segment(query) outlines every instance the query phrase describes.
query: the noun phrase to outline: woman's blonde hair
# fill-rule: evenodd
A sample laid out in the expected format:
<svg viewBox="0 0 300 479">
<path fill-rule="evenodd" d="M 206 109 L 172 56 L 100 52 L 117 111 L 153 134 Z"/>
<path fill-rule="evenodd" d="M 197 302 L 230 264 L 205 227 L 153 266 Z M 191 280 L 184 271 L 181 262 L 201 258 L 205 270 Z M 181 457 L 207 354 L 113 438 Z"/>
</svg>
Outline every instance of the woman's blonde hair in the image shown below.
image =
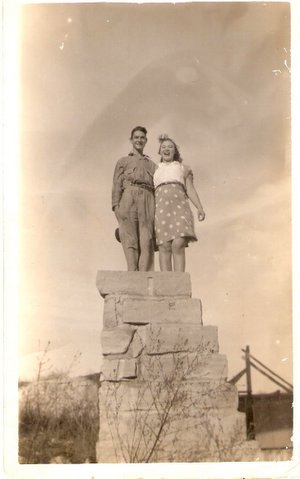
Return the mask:
<svg viewBox="0 0 300 479">
<path fill-rule="evenodd" d="M 161 134 L 158 139 L 160 144 L 158 153 L 161 154 L 161 147 L 163 142 L 166 141 L 171 141 L 173 144 L 175 148 L 174 161 L 177 161 L 181 163 L 183 161 L 180 155 L 179 148 L 175 141 L 172 139 L 166 134 Z M 161 160 L 162 162 L 162 159 Z"/>
</svg>

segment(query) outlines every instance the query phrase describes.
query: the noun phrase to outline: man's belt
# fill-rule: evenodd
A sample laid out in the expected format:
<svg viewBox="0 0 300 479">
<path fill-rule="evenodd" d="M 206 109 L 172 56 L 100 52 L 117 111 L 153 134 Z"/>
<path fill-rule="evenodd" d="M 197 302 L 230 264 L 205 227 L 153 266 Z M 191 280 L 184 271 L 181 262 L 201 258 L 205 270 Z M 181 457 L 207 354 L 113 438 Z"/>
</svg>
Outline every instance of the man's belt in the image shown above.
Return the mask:
<svg viewBox="0 0 300 479">
<path fill-rule="evenodd" d="M 146 183 L 138 181 L 131 181 L 127 186 L 136 186 L 141 188 L 146 189 L 152 192 L 154 191 L 154 187 Z"/>
</svg>

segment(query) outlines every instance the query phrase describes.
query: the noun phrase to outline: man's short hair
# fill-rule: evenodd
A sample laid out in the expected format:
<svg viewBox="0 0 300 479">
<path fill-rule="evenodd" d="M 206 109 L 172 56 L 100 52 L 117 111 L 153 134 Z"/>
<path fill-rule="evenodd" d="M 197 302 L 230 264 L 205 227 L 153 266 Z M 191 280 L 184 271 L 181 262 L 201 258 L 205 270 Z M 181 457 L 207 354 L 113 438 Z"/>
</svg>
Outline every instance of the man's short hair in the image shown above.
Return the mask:
<svg viewBox="0 0 300 479">
<path fill-rule="evenodd" d="M 132 139 L 135 132 L 136 131 L 141 131 L 146 135 L 147 135 L 147 131 L 145 127 L 141 126 L 136 126 L 131 132 L 130 140 L 131 139 Z"/>
</svg>

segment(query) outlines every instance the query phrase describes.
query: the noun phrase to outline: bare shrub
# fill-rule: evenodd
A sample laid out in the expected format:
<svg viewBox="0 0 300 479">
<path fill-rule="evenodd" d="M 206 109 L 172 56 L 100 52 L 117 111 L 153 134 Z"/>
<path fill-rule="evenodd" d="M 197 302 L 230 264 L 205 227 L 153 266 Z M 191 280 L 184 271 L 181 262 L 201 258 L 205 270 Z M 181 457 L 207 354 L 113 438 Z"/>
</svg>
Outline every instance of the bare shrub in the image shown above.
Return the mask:
<svg viewBox="0 0 300 479">
<path fill-rule="evenodd" d="M 79 355 L 75 355 L 72 362 L 65 371 L 52 371 L 47 356 L 50 344 L 48 343 L 42 355 L 39 359 L 36 380 L 19 388 L 20 393 L 19 410 L 19 453 L 22 463 L 49 463 L 56 457 L 65 458 L 60 461 L 74 463 L 95 462 L 95 446 L 98 434 L 98 399 L 97 395 L 99 375 L 92 378 L 69 378 L 70 371 L 79 358 Z"/>
<path fill-rule="evenodd" d="M 231 427 L 231 439 L 226 438 L 226 433 L 223 429 L 223 418 L 218 411 L 216 395 L 222 395 L 226 384 L 225 379 L 206 383 L 200 372 L 205 370 L 205 366 L 212 357 L 207 344 L 203 344 L 191 353 L 187 343 L 175 345 L 176 352 L 161 354 L 144 354 L 139 358 L 138 379 L 127 381 L 101 381 L 100 400 L 100 433 L 110 435 L 116 462 L 137 463 L 145 463 L 163 461 L 185 461 L 234 460 L 234 452 L 245 439 L 245 424 L 239 421 Z M 196 428 L 199 433 L 199 447 L 195 452 L 195 447 L 189 449 L 190 431 Z M 196 395 L 191 382 L 196 372 L 200 386 Z M 157 343 L 159 347 L 159 337 Z"/>
</svg>

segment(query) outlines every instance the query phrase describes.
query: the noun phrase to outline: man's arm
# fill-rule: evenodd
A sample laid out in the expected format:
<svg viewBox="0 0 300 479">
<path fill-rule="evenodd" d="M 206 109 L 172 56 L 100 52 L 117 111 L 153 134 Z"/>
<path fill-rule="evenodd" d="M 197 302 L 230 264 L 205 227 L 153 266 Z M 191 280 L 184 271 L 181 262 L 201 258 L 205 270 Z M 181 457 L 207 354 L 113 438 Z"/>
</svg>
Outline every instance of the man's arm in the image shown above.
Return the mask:
<svg viewBox="0 0 300 479">
<path fill-rule="evenodd" d="M 117 163 L 115 167 L 113 178 L 112 195 L 112 208 L 115 213 L 116 213 L 116 209 L 119 205 L 120 199 L 121 201 L 122 191 L 122 178 L 124 170 L 124 162 L 122 157 Z"/>
</svg>

